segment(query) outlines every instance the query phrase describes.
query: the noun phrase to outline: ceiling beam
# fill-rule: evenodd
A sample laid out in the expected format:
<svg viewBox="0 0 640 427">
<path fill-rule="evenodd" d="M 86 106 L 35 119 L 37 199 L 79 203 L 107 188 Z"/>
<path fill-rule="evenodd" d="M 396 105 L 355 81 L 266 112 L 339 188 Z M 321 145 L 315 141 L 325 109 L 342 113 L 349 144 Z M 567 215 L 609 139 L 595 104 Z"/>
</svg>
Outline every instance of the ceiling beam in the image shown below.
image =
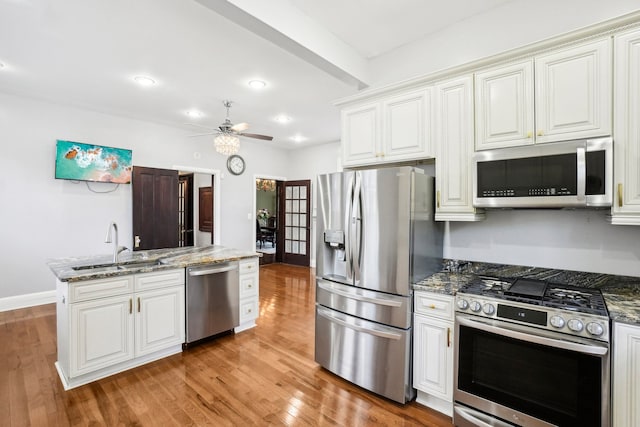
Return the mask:
<svg viewBox="0 0 640 427">
<path fill-rule="evenodd" d="M 368 61 L 357 53 L 354 49 L 335 36 L 285 0 L 195 0 L 200 4 L 232 21 L 246 29 L 284 49 L 292 54 L 350 85 L 362 89 L 369 86 Z"/>
</svg>

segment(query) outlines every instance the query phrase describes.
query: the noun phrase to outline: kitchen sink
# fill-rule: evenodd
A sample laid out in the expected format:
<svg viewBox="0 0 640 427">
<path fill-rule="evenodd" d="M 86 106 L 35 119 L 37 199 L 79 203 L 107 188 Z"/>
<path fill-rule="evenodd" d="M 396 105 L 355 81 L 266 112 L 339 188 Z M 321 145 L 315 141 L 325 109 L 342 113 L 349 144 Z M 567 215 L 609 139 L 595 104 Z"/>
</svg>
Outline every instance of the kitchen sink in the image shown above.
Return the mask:
<svg viewBox="0 0 640 427">
<path fill-rule="evenodd" d="M 155 266 L 164 264 L 159 260 L 134 260 L 132 261 L 127 261 L 119 263 L 109 263 L 85 265 L 70 267 L 75 271 L 97 272 L 114 271 L 121 271 L 125 270 L 143 268 Z"/>
</svg>

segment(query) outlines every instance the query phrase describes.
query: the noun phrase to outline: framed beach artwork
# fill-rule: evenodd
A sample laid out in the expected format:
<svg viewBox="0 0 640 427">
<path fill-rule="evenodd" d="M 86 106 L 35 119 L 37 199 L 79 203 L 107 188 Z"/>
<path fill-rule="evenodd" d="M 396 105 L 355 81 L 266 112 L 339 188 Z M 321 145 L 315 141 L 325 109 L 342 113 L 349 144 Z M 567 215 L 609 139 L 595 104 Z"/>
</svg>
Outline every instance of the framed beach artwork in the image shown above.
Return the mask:
<svg viewBox="0 0 640 427">
<path fill-rule="evenodd" d="M 62 179 L 82 181 L 105 182 L 127 184 L 131 182 L 132 159 L 132 150 L 119 148 L 87 144 L 70 141 L 57 140 L 56 152 L 55 179 Z"/>
</svg>

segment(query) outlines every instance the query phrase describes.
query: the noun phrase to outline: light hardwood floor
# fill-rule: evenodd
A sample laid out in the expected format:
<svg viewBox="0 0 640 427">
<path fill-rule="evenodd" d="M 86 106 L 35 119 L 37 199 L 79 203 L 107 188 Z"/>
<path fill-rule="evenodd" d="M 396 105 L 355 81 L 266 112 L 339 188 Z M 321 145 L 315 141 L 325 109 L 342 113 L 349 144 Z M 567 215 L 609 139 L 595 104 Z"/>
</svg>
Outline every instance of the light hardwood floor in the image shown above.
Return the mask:
<svg viewBox="0 0 640 427">
<path fill-rule="evenodd" d="M 180 354 L 65 392 L 55 371 L 56 349 L 55 308 L 54 304 L 0 313 L 0 426 L 128 425 L 133 426 L 213 425 L 218 426 L 276 425 L 405 426 L 452 426 L 449 418 L 415 403 L 400 405 L 365 391 L 320 368 L 313 360 L 314 334 L 314 286 L 313 269 L 272 264 L 260 268 L 260 317 L 256 328 L 234 335 L 226 335 L 192 347 Z"/>
</svg>

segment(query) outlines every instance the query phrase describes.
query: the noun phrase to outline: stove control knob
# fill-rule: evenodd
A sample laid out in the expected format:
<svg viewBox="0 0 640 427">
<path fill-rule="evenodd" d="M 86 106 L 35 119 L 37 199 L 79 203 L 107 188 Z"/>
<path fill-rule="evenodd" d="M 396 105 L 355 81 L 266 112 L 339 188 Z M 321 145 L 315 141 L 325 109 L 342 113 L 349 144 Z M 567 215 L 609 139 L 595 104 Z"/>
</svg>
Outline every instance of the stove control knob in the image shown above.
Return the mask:
<svg viewBox="0 0 640 427">
<path fill-rule="evenodd" d="M 464 299 L 458 299 L 457 304 L 458 308 L 465 310 L 469 307 L 469 303 Z"/>
<path fill-rule="evenodd" d="M 483 312 L 487 315 L 492 315 L 495 311 L 494 305 L 487 303 L 483 305 Z"/>
<path fill-rule="evenodd" d="M 549 319 L 551 325 L 554 327 L 559 329 L 564 327 L 565 325 L 565 321 L 561 316 L 555 315 Z"/>
<path fill-rule="evenodd" d="M 588 333 L 594 336 L 600 336 L 604 333 L 604 329 L 601 324 L 594 322 L 590 322 L 586 325 L 586 329 Z"/>
<path fill-rule="evenodd" d="M 568 324 L 569 329 L 575 332 L 580 332 L 583 330 L 583 326 L 584 326 L 582 321 L 578 319 L 572 319 L 570 320 L 569 320 L 567 326 Z"/>
<path fill-rule="evenodd" d="M 475 312 L 479 312 L 482 308 L 481 304 L 477 301 L 473 301 L 470 303 L 470 307 L 471 311 Z"/>
</svg>

